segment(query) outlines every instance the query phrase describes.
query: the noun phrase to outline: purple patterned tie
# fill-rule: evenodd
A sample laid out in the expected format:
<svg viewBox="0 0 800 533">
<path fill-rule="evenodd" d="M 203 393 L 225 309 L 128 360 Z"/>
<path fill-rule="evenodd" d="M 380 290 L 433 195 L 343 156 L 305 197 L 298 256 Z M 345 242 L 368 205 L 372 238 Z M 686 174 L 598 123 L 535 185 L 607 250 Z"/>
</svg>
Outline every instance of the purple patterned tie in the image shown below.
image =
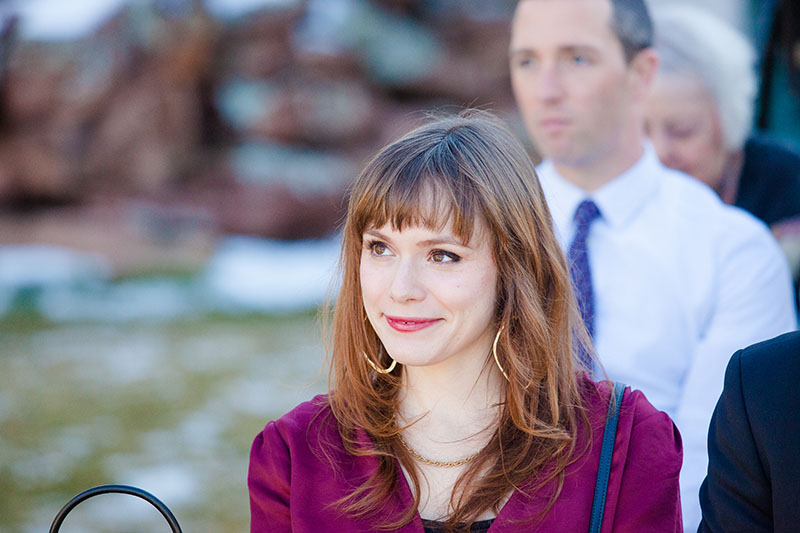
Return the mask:
<svg viewBox="0 0 800 533">
<path fill-rule="evenodd" d="M 572 282 L 576 295 L 580 312 L 590 337 L 594 337 L 594 301 L 591 275 L 586 241 L 592 222 L 601 214 L 596 204 L 590 200 L 585 200 L 578 205 L 574 217 L 576 229 L 574 237 L 569 249 L 568 256 L 569 269 Z"/>
</svg>

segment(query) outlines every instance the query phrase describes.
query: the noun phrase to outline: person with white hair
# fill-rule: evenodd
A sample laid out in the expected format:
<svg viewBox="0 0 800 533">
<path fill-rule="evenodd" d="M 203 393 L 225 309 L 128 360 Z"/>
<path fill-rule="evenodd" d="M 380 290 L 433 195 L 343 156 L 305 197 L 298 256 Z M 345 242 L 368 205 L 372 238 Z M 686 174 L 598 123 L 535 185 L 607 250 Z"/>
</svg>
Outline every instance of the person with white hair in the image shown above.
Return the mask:
<svg viewBox="0 0 800 533">
<path fill-rule="evenodd" d="M 694 5 L 677 3 L 653 10 L 655 33 L 654 46 L 662 61 L 646 107 L 646 129 L 659 157 L 665 165 L 686 172 L 710 186 L 727 203 L 741 207 L 771 226 L 800 216 L 800 155 L 761 135 L 752 135 L 753 110 L 757 89 L 755 66 L 756 55 L 750 42 L 734 28 L 713 14 Z"/>
</svg>

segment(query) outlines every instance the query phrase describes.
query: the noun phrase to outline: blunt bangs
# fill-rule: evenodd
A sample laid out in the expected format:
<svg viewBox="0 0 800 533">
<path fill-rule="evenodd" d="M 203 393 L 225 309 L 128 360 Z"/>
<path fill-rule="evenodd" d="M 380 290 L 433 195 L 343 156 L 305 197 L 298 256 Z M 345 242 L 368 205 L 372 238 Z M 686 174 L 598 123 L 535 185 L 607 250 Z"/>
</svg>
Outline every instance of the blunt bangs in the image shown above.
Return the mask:
<svg viewBox="0 0 800 533">
<path fill-rule="evenodd" d="M 441 140 L 430 146 L 431 139 L 425 139 L 428 150 L 414 150 L 414 143 L 401 146 L 391 146 L 367 167 L 352 192 L 356 201 L 352 215 L 353 231 L 360 236 L 365 230 L 391 224 L 393 229 L 401 231 L 410 226 L 420 226 L 440 232 L 450 221 L 455 235 L 465 244 L 469 243 L 475 229 L 476 221 L 485 219 L 485 211 L 473 170 L 457 157 L 450 144 L 453 133 L 440 132 Z"/>
</svg>

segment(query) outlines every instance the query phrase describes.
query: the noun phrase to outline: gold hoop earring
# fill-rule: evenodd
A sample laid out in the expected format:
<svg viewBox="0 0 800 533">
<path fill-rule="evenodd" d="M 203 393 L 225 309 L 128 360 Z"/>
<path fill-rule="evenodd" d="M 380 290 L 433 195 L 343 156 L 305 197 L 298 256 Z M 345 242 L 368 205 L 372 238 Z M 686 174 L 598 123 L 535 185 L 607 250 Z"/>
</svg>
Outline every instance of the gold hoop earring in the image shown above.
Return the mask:
<svg viewBox="0 0 800 533">
<path fill-rule="evenodd" d="M 492 350 L 495 362 L 500 371 L 506 379 L 506 380 L 510 382 L 509 376 L 503 368 L 499 360 L 497 352 L 497 345 L 501 334 L 504 328 L 505 327 L 501 326 L 498 331 L 496 335 L 493 343 Z"/>
<path fill-rule="evenodd" d="M 389 367 L 385 369 L 381 368 L 370 359 L 368 355 L 364 352 L 362 352 L 362 355 L 367 362 L 377 373 L 382 374 L 388 374 L 392 372 L 396 366 L 397 361 L 392 359 L 392 362 Z M 382 348 L 378 350 L 380 354 L 383 351 Z"/>
</svg>

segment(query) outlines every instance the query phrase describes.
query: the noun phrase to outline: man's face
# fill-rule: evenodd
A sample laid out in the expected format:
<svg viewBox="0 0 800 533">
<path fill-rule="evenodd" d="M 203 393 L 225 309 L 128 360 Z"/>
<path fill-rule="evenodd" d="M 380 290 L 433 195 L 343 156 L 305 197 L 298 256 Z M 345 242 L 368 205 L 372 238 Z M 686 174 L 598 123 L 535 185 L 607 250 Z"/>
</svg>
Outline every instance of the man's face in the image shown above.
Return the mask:
<svg viewBox="0 0 800 533">
<path fill-rule="evenodd" d="M 629 99 L 631 92 L 631 70 L 625 59 L 621 43 L 611 28 L 611 3 L 606 0 L 524 0 L 519 2 L 513 19 L 510 52 L 512 88 L 528 132 L 537 148 L 544 155 L 563 165 L 589 165 L 595 160 L 613 154 L 626 127 L 630 128 L 632 118 Z"/>
</svg>

